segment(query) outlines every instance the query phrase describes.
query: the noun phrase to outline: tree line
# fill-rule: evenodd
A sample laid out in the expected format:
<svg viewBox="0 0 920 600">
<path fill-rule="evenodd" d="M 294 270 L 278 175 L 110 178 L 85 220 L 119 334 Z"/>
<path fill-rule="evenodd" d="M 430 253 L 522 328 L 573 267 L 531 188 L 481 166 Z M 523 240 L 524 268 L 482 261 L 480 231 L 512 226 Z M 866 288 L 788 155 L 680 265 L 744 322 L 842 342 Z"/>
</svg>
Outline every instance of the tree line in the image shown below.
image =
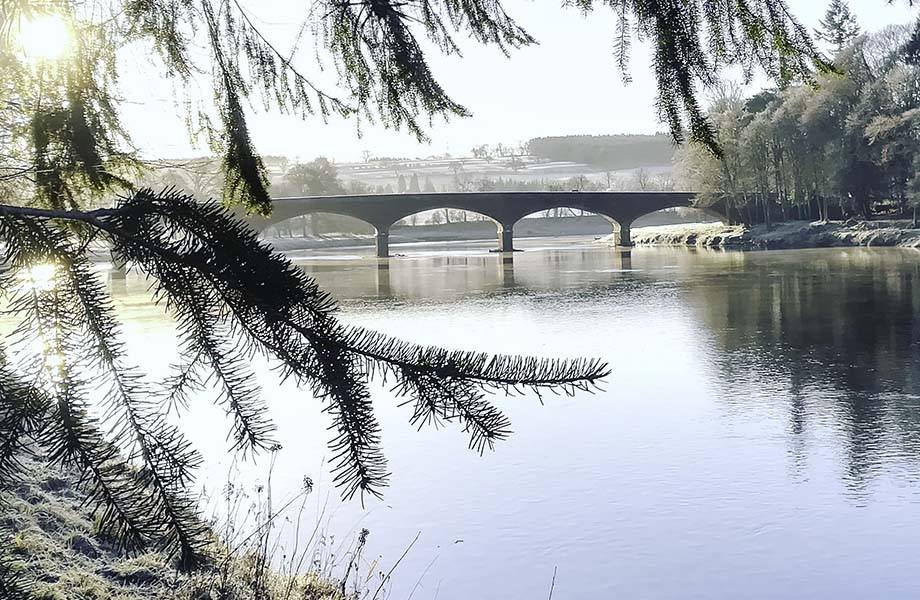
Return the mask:
<svg viewBox="0 0 920 600">
<path fill-rule="evenodd" d="M 699 146 L 687 145 L 677 152 L 676 169 L 679 186 L 700 191 L 703 204 L 723 203 L 731 219 L 753 224 L 798 219 L 820 220 L 875 217 L 916 218 L 920 184 L 917 173 L 920 162 L 920 68 L 912 64 L 910 27 L 892 25 L 875 34 L 862 35 L 843 1 L 835 0 L 829 8 L 818 35 L 834 46 L 836 73 L 817 74 L 813 84 L 766 90 L 745 99 L 736 87 L 725 86 L 718 92 L 708 115 L 716 130 L 722 153 L 721 159 Z"/>
</svg>

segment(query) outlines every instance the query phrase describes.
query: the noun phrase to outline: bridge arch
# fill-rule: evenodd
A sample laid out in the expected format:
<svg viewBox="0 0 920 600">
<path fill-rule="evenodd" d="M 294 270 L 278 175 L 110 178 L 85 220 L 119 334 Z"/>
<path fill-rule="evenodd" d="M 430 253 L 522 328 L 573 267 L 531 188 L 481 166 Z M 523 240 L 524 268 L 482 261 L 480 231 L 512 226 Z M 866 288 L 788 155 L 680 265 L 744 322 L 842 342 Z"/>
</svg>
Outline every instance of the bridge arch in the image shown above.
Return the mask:
<svg viewBox="0 0 920 600">
<path fill-rule="evenodd" d="M 500 221 L 481 208 L 477 209 L 458 205 L 455 203 L 444 203 L 443 205 L 426 207 L 420 210 L 413 210 L 400 215 L 389 227 L 395 226 L 401 222 L 404 222 L 414 216 L 428 212 L 433 212 L 436 214 L 442 214 L 438 211 L 461 211 L 465 213 L 470 213 L 481 217 L 485 220 L 500 226 Z"/>
<path fill-rule="evenodd" d="M 634 228 L 664 225 L 673 225 L 685 223 L 701 223 L 717 221 L 724 223 L 729 223 L 724 215 L 718 211 L 708 207 L 689 206 L 691 207 L 679 207 L 665 208 L 648 212 L 637 217 L 632 223 Z"/>
<path fill-rule="evenodd" d="M 430 212 L 434 215 L 440 215 L 446 213 L 444 222 L 439 220 L 434 224 L 440 225 L 453 223 L 461 221 L 449 221 L 450 216 L 448 211 L 460 211 L 481 217 L 481 221 L 491 223 L 495 228 L 495 232 L 499 239 L 501 239 L 502 223 L 486 211 L 473 209 L 468 206 L 461 203 L 446 202 L 441 205 L 433 206 L 427 206 L 423 209 L 409 212 L 401 216 L 392 223 L 387 229 L 387 234 L 394 227 L 399 226 L 409 228 L 419 226 L 419 224 L 408 224 L 406 221 L 417 215 Z M 378 229 L 377 248 L 377 253 L 378 257 L 386 257 L 385 251 L 381 245 L 380 231 Z M 422 227 L 427 224 L 421 224 Z M 388 247 L 388 238 L 386 241 Z"/>
<path fill-rule="evenodd" d="M 695 205 L 690 208 L 719 221 L 726 225 L 733 224 L 733 223 L 729 216 L 719 206 L 697 206 Z"/>
<path fill-rule="evenodd" d="M 355 216 L 326 210 L 321 211 L 313 211 L 283 219 L 273 219 L 271 223 L 265 226 L 260 233 L 265 237 L 272 229 L 276 233 L 275 237 L 283 237 L 281 231 L 287 229 L 293 234 L 292 230 L 300 229 L 303 235 L 307 236 L 308 222 L 311 235 L 319 235 L 339 232 L 344 233 L 367 234 L 376 233 L 376 228 L 373 223 Z"/>
<path fill-rule="evenodd" d="M 553 206 L 549 206 L 529 213 L 517 219 L 512 225 L 512 232 L 520 229 L 522 222 L 539 214 L 558 209 L 566 209 L 572 211 L 578 211 L 602 218 L 610 225 L 610 233 L 614 234 L 617 245 L 623 245 L 624 240 L 629 246 L 629 223 L 626 224 L 626 240 L 623 239 L 624 229 L 621 219 L 604 211 L 593 208 L 586 208 L 582 206 L 572 205 L 566 203 Z M 501 245 L 504 240 L 500 240 Z"/>
</svg>

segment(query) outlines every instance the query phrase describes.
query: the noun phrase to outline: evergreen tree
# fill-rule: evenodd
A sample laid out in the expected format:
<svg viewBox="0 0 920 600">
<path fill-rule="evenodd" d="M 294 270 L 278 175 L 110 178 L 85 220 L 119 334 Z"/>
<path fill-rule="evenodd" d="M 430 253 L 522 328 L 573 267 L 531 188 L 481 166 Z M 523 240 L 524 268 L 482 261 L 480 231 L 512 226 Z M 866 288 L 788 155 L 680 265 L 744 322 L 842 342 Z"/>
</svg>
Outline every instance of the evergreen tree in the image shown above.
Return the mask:
<svg viewBox="0 0 920 600">
<path fill-rule="evenodd" d="M 345 188 L 338 177 L 338 172 L 334 164 L 325 157 L 319 157 L 311 162 L 292 166 L 284 176 L 284 183 L 289 186 L 293 194 L 315 196 L 345 194 Z"/>
<path fill-rule="evenodd" d="M 406 193 L 408 188 L 405 177 L 400 173 L 397 180 L 397 192 L 401 194 Z"/>
<path fill-rule="evenodd" d="M 429 176 L 426 176 L 424 181 L 423 192 L 428 193 L 434 193 L 437 191 L 431 180 Z"/>
<path fill-rule="evenodd" d="M 420 193 L 421 189 L 420 188 L 418 176 L 416 173 L 413 173 L 410 179 L 407 192 L 412 193 Z"/>
<path fill-rule="evenodd" d="M 816 31 L 816 36 L 831 45 L 836 52 L 840 52 L 849 42 L 859 36 L 860 28 L 855 17 L 851 14 L 847 0 L 832 0 L 825 12 L 824 18 L 819 21 L 821 28 Z"/>
</svg>

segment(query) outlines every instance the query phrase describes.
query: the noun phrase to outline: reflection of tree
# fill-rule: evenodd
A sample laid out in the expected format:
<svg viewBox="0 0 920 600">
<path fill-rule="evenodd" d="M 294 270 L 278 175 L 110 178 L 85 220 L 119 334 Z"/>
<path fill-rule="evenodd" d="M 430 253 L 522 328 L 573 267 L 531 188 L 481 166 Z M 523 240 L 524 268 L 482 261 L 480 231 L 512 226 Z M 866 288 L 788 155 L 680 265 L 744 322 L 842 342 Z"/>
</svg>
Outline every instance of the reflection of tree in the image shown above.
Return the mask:
<svg viewBox="0 0 920 600">
<path fill-rule="evenodd" d="M 687 294 L 708 325 L 719 347 L 721 375 L 728 396 L 743 402 L 750 394 L 752 381 L 784 382 L 788 394 L 789 430 L 793 438 L 805 435 L 811 419 L 831 420 L 835 430 L 845 438 L 846 482 L 859 492 L 880 465 L 900 452 L 891 453 L 893 443 L 920 448 L 920 414 L 911 395 L 920 393 L 920 362 L 916 358 L 920 345 L 920 289 L 913 284 L 920 276 L 920 265 L 912 256 L 890 252 L 854 251 L 833 254 L 821 251 L 812 261 L 802 262 L 802 254 L 750 254 L 718 266 L 731 272 L 721 277 L 707 277 L 702 285 L 687 281 Z"/>
<path fill-rule="evenodd" d="M 843 480 L 855 496 L 863 495 L 878 473 L 908 470 L 920 480 L 920 436 L 920 285 L 920 263 L 913 254 L 855 249 L 756 253 L 671 250 L 620 252 L 573 248 L 514 254 L 513 265 L 493 256 L 447 256 L 434 259 L 424 278 L 417 271 L 397 267 L 392 273 L 392 298 L 414 299 L 428 303 L 483 300 L 482 289 L 534 298 L 533 303 L 545 303 L 548 295 L 558 295 L 575 306 L 615 295 L 622 306 L 645 306 L 659 301 L 662 278 L 673 284 L 680 298 L 702 321 L 700 331 L 714 347 L 705 359 L 714 361 L 725 408 L 742 415 L 773 408 L 781 415 L 792 475 L 801 480 L 809 477 L 808 465 L 828 441 L 843 465 Z M 377 284 L 372 267 L 350 269 L 348 280 L 334 279 L 337 292 L 346 297 L 374 297 Z M 764 406 L 765 398 L 774 400 L 774 406 Z"/>
</svg>

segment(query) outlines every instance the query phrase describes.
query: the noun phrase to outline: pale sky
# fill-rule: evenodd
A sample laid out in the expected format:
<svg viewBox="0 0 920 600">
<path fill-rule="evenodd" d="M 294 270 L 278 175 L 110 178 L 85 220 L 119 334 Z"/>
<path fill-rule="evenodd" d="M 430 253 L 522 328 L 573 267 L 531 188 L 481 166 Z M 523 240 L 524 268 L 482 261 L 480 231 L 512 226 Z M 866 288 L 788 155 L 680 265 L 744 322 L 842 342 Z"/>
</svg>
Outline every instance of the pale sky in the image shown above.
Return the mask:
<svg viewBox="0 0 920 600">
<path fill-rule="evenodd" d="M 338 161 L 359 160 L 363 149 L 379 156 L 427 156 L 446 152 L 465 156 L 475 144 L 516 143 L 546 135 L 629 133 L 653 133 L 665 129 L 659 122 L 654 105 L 655 94 L 647 47 L 635 43 L 630 68 L 633 81 L 624 86 L 616 69 L 612 50 L 615 20 L 610 10 L 602 6 L 586 17 L 552 3 L 541 4 L 524 0 L 505 0 L 505 7 L 541 44 L 513 52 L 511 58 L 505 58 L 498 49 L 482 47 L 470 42 L 463 44 L 464 56 L 445 58 L 432 51 L 429 55 L 430 64 L 449 94 L 473 112 L 472 118 L 436 122 L 428 129 L 432 142 L 420 145 L 409 133 L 363 124 L 360 139 L 354 122 L 334 118 L 326 125 L 319 116 L 303 120 L 292 116 L 266 113 L 256 98 L 249 124 L 257 147 L 262 154 L 280 154 L 307 159 L 323 154 Z M 206 148 L 194 148 L 187 140 L 183 111 L 174 107 L 171 85 L 157 81 L 155 68 L 146 73 L 136 67 L 135 59 L 145 60 L 139 51 L 126 63 L 135 65 L 121 77 L 126 100 L 123 116 L 134 142 L 148 157 L 182 157 L 209 153 Z M 244 4 L 255 21 L 279 48 L 289 48 L 309 3 L 305 0 L 245 0 Z M 850 5 L 864 31 L 874 31 L 890 23 L 908 23 L 915 14 L 903 1 L 890 5 L 884 0 L 850 0 Z M 815 28 L 827 5 L 823 0 L 788 0 L 788 5 L 803 24 Z M 312 39 L 305 39 L 295 62 L 304 72 L 315 73 L 319 80 L 330 81 L 331 64 L 323 74 L 316 69 Z M 211 91 L 203 82 L 201 92 L 208 99 Z"/>
</svg>

